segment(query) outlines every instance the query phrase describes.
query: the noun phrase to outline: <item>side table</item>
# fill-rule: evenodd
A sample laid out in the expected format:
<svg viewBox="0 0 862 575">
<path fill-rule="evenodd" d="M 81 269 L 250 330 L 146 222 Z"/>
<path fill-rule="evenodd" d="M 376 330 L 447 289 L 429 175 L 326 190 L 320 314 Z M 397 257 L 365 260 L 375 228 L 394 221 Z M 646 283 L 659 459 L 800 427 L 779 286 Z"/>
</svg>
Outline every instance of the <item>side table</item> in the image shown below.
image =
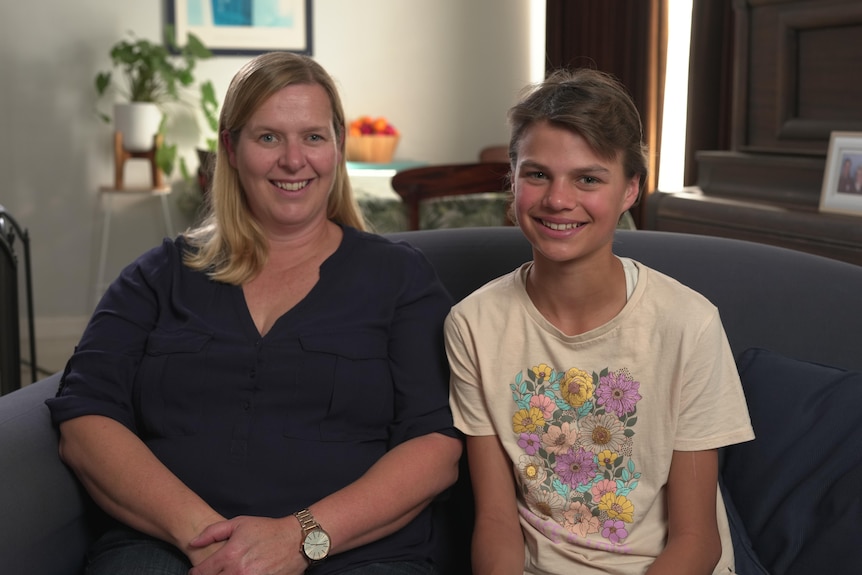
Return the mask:
<svg viewBox="0 0 862 575">
<path fill-rule="evenodd" d="M 95 286 L 95 296 L 94 303 L 98 303 L 102 293 L 106 286 L 105 277 L 110 231 L 111 218 L 113 209 L 113 197 L 119 195 L 125 196 L 138 195 L 156 197 L 160 199 L 166 234 L 170 237 L 174 236 L 173 226 L 170 214 L 168 198 L 172 188 L 168 185 L 156 187 L 133 187 L 118 189 L 112 186 L 100 186 L 99 191 L 103 215 L 103 223 L 101 231 L 100 252 L 98 268 L 98 274 Z"/>
</svg>

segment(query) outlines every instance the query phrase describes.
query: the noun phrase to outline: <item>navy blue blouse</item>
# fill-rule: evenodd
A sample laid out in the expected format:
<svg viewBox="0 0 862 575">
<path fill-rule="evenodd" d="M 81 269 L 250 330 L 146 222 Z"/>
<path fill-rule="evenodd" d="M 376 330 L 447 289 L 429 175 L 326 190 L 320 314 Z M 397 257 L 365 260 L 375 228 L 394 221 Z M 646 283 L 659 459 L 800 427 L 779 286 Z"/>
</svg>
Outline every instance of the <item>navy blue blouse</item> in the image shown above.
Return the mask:
<svg viewBox="0 0 862 575">
<path fill-rule="evenodd" d="M 406 440 L 434 432 L 457 437 L 448 405 L 448 369 L 443 348 L 442 325 L 452 301 L 424 256 L 411 246 L 345 227 L 341 246 L 321 265 L 319 282 L 301 302 L 282 316 L 262 338 L 250 317 L 241 287 L 216 282 L 182 264 L 182 254 L 188 247 L 181 236 L 150 251 L 128 266 L 107 290 L 67 366 L 57 397 L 47 401 L 55 424 L 89 413 L 116 419 L 137 434 L 169 469 L 225 517 L 247 515 L 283 517 L 311 504 L 357 479 L 386 452 Z M 314 570 L 319 573 L 335 572 L 340 567 L 382 560 L 426 558 L 430 553 L 431 515 L 428 509 L 403 530 L 383 540 L 334 556 Z"/>
</svg>

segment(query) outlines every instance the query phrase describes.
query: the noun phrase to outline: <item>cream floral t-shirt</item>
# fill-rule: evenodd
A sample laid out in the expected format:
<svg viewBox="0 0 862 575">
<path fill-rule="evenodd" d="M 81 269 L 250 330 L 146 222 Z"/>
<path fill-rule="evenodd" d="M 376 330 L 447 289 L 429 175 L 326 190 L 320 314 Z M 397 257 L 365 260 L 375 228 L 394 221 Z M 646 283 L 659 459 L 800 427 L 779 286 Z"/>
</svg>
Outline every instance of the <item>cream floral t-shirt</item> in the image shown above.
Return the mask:
<svg viewBox="0 0 862 575">
<path fill-rule="evenodd" d="M 524 287 L 529 264 L 487 285 L 454 307 L 446 322 L 446 341 L 452 373 L 451 402 L 456 426 L 468 435 L 497 435 L 511 461 L 519 492 L 518 502 L 525 539 L 526 559 L 525 574 L 570 573 L 576 564 L 580 573 L 642 574 L 663 549 L 667 531 L 664 491 L 673 451 L 707 450 L 754 438 L 735 365 L 716 308 L 703 297 L 668 277 L 637 263 L 638 280 L 624 309 L 610 322 L 590 332 L 573 337 L 562 334 L 535 309 Z M 715 573 L 732 573 L 733 558 L 724 506 L 719 495 L 716 501 L 724 554 Z"/>
</svg>

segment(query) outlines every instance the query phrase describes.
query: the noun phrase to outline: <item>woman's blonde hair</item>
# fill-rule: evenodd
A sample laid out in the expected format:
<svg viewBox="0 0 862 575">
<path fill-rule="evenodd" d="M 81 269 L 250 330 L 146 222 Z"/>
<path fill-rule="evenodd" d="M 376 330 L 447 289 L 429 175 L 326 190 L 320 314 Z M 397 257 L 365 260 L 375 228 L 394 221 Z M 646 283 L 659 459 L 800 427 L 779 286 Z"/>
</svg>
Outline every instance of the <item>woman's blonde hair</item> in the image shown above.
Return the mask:
<svg viewBox="0 0 862 575">
<path fill-rule="evenodd" d="M 220 112 L 218 148 L 211 190 L 208 196 L 208 212 L 202 224 L 184 234 L 191 248 L 185 255 L 184 261 L 190 268 L 205 272 L 214 280 L 239 285 L 254 277 L 267 260 L 268 250 L 263 230 L 253 216 L 236 170 L 230 163 L 224 138 L 229 138 L 235 147 L 242 129 L 257 109 L 276 92 L 288 86 L 302 84 L 319 85 L 325 90 L 331 103 L 333 127 L 341 149 L 341 159 L 337 166 L 332 190 L 328 198 L 327 217 L 340 224 L 364 230 L 365 224 L 353 195 L 347 171 L 344 153 L 345 119 L 342 104 L 334 81 L 321 65 L 309 57 L 287 52 L 271 52 L 256 57 L 243 66 L 232 79 Z"/>
</svg>

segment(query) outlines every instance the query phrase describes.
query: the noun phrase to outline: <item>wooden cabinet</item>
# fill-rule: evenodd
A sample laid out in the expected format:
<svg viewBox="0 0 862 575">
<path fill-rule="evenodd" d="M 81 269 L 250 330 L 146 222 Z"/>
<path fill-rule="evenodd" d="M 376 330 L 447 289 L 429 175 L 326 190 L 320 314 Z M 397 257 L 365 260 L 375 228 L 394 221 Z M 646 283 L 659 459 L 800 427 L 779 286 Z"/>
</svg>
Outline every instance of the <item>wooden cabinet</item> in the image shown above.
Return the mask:
<svg viewBox="0 0 862 575">
<path fill-rule="evenodd" d="M 733 103 L 730 150 L 702 150 L 697 153 L 697 187 L 681 191 L 659 192 L 650 196 L 648 227 L 661 230 L 690 232 L 752 240 L 807 251 L 862 265 L 862 217 L 820 213 L 818 208 L 831 131 L 862 131 L 862 2 L 855 0 L 734 0 Z"/>
</svg>

